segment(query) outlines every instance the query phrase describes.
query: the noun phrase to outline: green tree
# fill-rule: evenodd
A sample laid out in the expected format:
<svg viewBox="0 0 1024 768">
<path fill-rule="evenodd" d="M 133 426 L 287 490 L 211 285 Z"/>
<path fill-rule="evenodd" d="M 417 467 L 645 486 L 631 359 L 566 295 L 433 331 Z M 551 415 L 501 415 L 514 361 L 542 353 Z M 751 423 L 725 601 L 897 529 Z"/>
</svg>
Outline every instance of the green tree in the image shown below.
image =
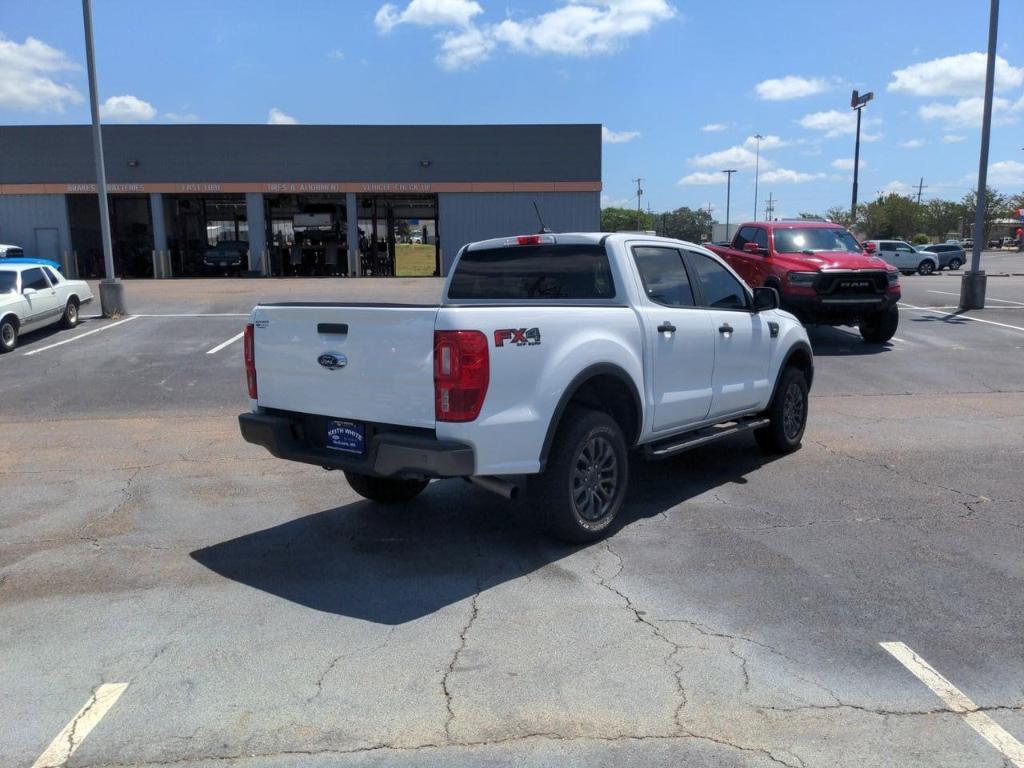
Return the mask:
<svg viewBox="0 0 1024 768">
<path fill-rule="evenodd" d="M 610 207 L 602 209 L 601 216 L 601 228 L 603 232 L 637 231 L 637 213 L 636 209 Z M 640 230 L 653 230 L 653 215 L 641 211 L 640 218 Z"/>
<path fill-rule="evenodd" d="M 986 244 L 991 234 L 992 225 L 996 219 L 1008 217 L 1009 213 L 1009 198 L 990 187 L 986 187 L 985 205 L 983 231 L 981 235 L 982 246 Z M 973 190 L 962 198 L 962 205 L 969 224 L 974 225 L 977 209 L 977 194 Z M 974 233 L 974 237 L 978 239 L 978 233 Z"/>
<path fill-rule="evenodd" d="M 869 238 L 898 238 L 908 240 L 919 230 L 918 222 L 921 217 L 919 205 L 909 198 L 895 193 L 890 193 L 864 205 L 862 209 L 862 225 Z"/>
<path fill-rule="evenodd" d="M 937 199 L 928 201 L 923 207 L 922 228 L 928 234 L 941 240 L 952 234 L 959 236 L 962 232 L 965 215 L 963 205 L 952 201 Z"/>
<path fill-rule="evenodd" d="M 833 206 L 826 211 L 826 218 L 834 223 L 839 224 L 848 229 L 854 226 L 855 222 L 848 207 Z"/>
<path fill-rule="evenodd" d="M 698 242 L 711 236 L 712 216 L 704 209 L 692 209 L 686 206 L 660 214 L 655 214 L 653 224 L 659 235 L 694 242 Z"/>
</svg>

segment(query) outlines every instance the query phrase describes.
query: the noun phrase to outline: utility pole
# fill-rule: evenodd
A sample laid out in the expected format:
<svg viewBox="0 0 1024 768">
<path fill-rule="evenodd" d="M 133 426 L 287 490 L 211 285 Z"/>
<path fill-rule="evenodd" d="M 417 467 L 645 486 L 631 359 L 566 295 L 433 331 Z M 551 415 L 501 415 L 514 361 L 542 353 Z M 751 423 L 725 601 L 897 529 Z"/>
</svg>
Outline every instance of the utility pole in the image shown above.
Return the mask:
<svg viewBox="0 0 1024 768">
<path fill-rule="evenodd" d="M 713 239 L 713 226 L 714 222 L 712 213 L 713 209 L 713 206 L 711 202 L 706 203 L 706 208 L 709 219 L 709 227 L 708 242 L 711 242 Z"/>
<path fill-rule="evenodd" d="M 987 276 L 980 268 L 981 251 L 986 234 L 984 230 L 987 189 L 987 176 L 990 136 L 999 6 L 999 0 L 991 0 L 982 131 L 976 199 L 975 227 L 972 252 L 971 269 L 962 276 L 959 309 L 982 309 L 985 305 Z"/>
<path fill-rule="evenodd" d="M 643 179 L 642 177 L 638 177 L 632 180 L 637 184 L 637 190 L 636 194 L 637 198 L 637 232 L 643 231 L 643 228 L 641 224 L 642 214 L 641 200 L 643 193 L 641 186 Z"/>
<path fill-rule="evenodd" d="M 755 179 L 754 202 L 753 210 L 755 219 L 757 214 L 758 194 L 759 161 L 759 149 L 760 143 L 765 137 L 758 133 L 754 137 L 756 141 L 755 172 Z"/>
<path fill-rule="evenodd" d="M 768 200 L 766 206 L 765 215 L 766 221 L 771 221 L 774 213 L 775 204 L 776 200 L 775 201 L 773 197 L 773 193 L 770 192 Z"/>
<path fill-rule="evenodd" d="M 918 187 L 917 196 L 917 205 L 920 207 L 922 194 L 922 190 L 928 186 L 923 185 L 923 177 L 921 177 Z"/>
<path fill-rule="evenodd" d="M 728 169 L 720 171 L 727 175 L 727 198 L 726 219 L 725 224 L 726 228 L 725 233 L 725 239 L 727 240 L 731 239 L 729 231 L 730 219 L 731 189 L 731 175 L 738 171 L 735 169 Z"/>
<path fill-rule="evenodd" d="M 104 255 L 105 279 L 100 284 L 101 311 L 105 318 L 125 313 L 123 283 L 115 278 L 114 269 L 103 150 L 98 101 L 98 88 L 94 54 L 91 9 L 91 0 L 82 0 L 89 86 L 94 153 L 96 171 L 102 245 Z"/>
<path fill-rule="evenodd" d="M 851 108 L 857 112 L 857 119 L 855 149 L 852 190 L 851 219 L 856 222 L 856 213 L 858 194 L 859 156 L 861 125 L 861 113 L 863 109 L 873 98 L 873 91 L 860 95 L 857 90 L 853 90 L 851 100 Z"/>
</svg>

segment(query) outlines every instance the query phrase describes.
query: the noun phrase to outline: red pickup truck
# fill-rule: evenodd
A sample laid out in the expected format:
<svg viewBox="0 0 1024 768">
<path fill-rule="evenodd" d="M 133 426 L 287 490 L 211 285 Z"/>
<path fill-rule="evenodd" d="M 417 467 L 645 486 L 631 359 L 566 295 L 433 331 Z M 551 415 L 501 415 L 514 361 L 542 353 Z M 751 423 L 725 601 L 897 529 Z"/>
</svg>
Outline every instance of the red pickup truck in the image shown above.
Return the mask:
<svg viewBox="0 0 1024 768">
<path fill-rule="evenodd" d="M 710 245 L 710 249 L 725 259 L 751 287 L 772 286 L 780 293 L 781 307 L 795 315 L 805 324 L 841 325 L 858 326 L 863 339 L 870 343 L 885 343 L 896 333 L 899 318 L 897 303 L 901 296 L 898 270 L 880 258 L 872 255 L 843 227 L 828 222 L 802 220 L 789 222 L 749 222 L 741 225 L 730 244 Z"/>
</svg>

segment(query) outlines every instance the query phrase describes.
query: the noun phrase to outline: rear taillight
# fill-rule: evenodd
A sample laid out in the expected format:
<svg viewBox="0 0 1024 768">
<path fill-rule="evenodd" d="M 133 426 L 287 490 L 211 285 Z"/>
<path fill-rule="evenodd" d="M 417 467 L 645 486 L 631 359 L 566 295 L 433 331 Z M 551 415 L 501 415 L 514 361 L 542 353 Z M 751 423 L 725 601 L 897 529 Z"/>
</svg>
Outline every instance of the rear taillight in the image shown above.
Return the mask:
<svg viewBox="0 0 1024 768">
<path fill-rule="evenodd" d="M 478 417 L 486 395 L 489 383 L 489 362 L 487 337 L 481 331 L 434 331 L 434 346 L 435 417 L 437 421 L 454 422 L 470 422 Z"/>
<path fill-rule="evenodd" d="M 243 343 L 245 368 L 248 390 L 248 394 L 251 399 L 257 399 L 257 381 L 255 364 L 254 343 L 254 325 L 250 323 L 246 325 L 244 332 Z"/>
</svg>

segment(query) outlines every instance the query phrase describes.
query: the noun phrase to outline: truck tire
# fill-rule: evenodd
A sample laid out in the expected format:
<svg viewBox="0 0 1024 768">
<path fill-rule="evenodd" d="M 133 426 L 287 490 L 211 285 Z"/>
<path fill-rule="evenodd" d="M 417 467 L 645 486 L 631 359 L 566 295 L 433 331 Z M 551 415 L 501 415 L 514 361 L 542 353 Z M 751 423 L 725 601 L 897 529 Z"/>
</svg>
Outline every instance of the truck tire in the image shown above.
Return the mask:
<svg viewBox="0 0 1024 768">
<path fill-rule="evenodd" d="M 920 262 L 917 269 L 917 273 L 921 275 L 931 275 L 935 269 L 935 265 L 931 260 L 925 259 Z"/>
<path fill-rule="evenodd" d="M 605 412 L 581 409 L 569 412 L 559 426 L 548 459 L 545 471 L 531 479 L 530 492 L 542 522 L 555 537 L 569 543 L 585 543 L 600 539 L 609 529 L 622 506 L 628 484 L 628 458 L 625 438 L 619 424 Z"/>
<path fill-rule="evenodd" d="M 800 447 L 806 424 L 808 409 L 808 388 L 806 379 L 802 371 L 792 366 L 787 366 L 782 370 L 776 390 L 771 403 L 764 414 L 770 418 L 770 424 L 754 431 L 755 440 L 763 452 L 770 455 L 791 453 Z"/>
<path fill-rule="evenodd" d="M 8 316 L 0 320 L 0 353 L 5 353 L 13 351 L 16 348 L 18 340 L 18 327 L 15 321 L 12 317 Z"/>
<path fill-rule="evenodd" d="M 387 504 L 406 502 L 413 499 L 427 487 L 429 480 L 410 480 L 390 478 L 382 478 L 345 471 L 346 480 L 355 492 L 365 498 L 378 503 Z"/>
<path fill-rule="evenodd" d="M 859 329 L 864 342 L 875 344 L 884 343 L 890 340 L 896 333 L 899 321 L 899 315 L 898 306 L 894 304 L 887 309 L 876 313 L 865 318 L 859 323 Z"/>
</svg>

